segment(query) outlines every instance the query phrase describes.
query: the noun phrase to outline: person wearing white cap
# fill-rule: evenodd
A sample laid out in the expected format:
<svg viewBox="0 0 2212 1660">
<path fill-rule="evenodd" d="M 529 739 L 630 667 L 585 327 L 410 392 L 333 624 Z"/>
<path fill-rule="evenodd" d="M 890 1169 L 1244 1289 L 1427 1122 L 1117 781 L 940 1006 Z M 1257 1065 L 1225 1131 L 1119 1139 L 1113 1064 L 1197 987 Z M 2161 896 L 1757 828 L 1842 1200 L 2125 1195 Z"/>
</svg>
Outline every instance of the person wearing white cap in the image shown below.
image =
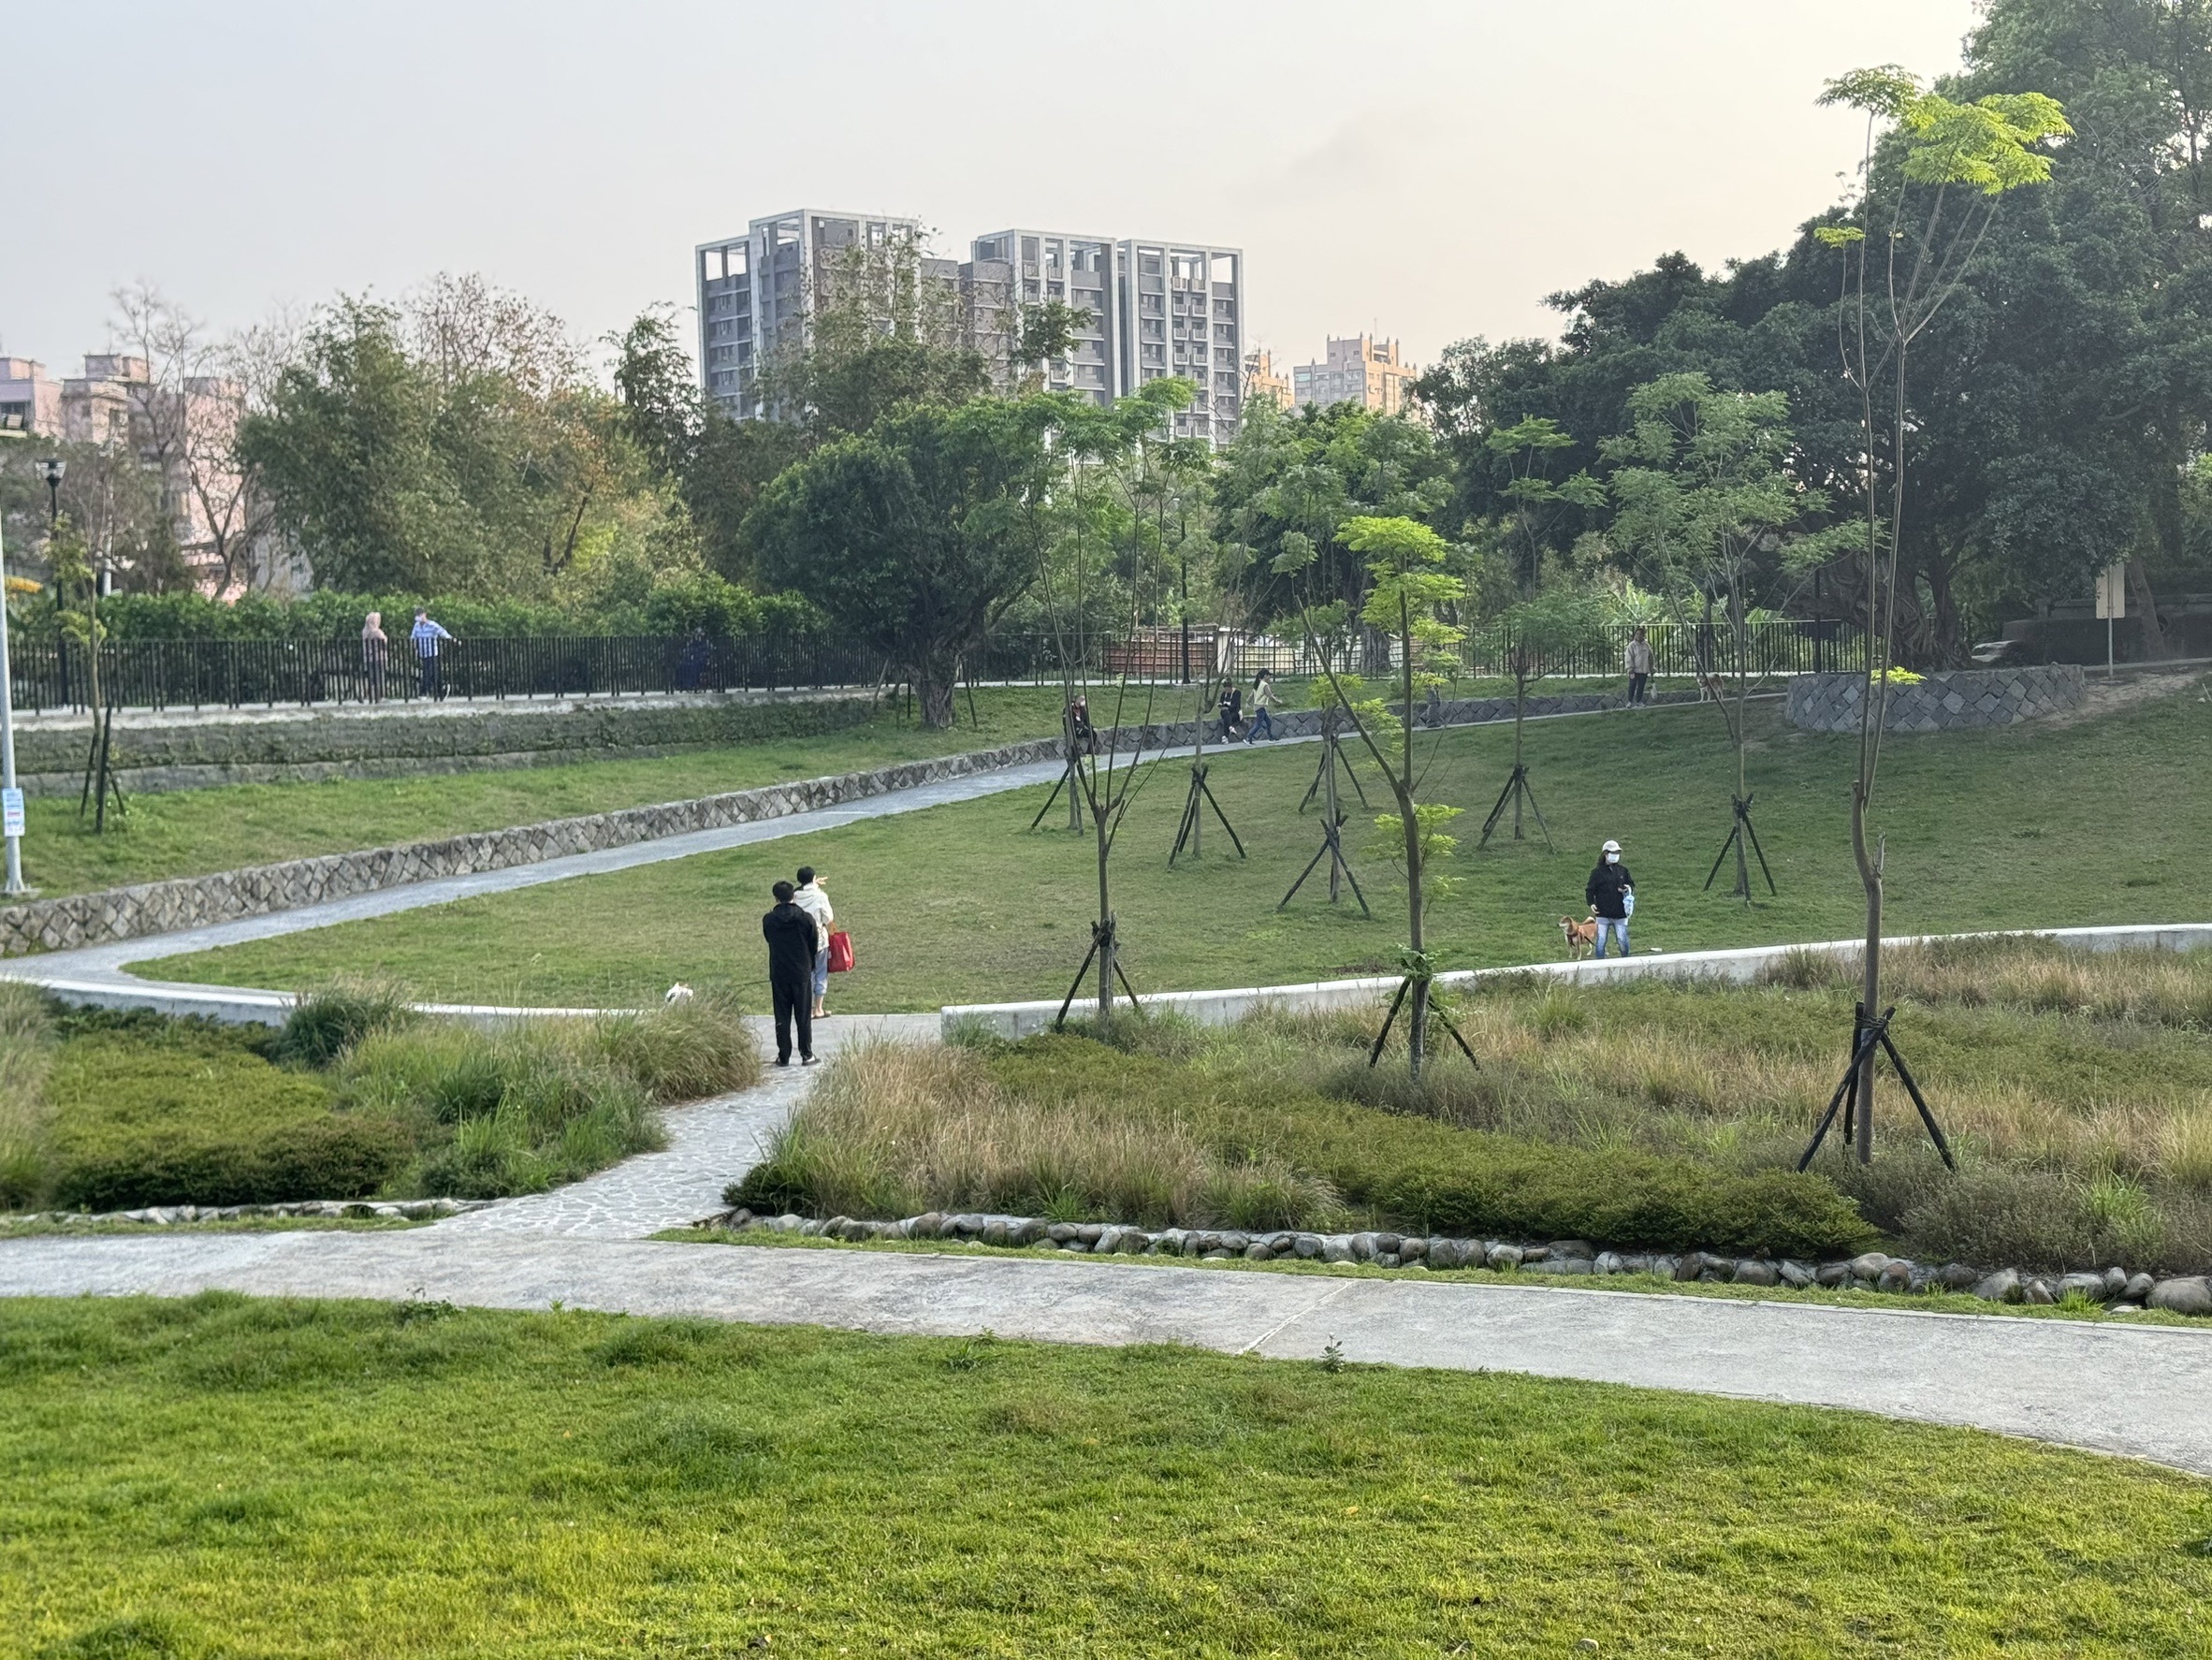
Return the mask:
<svg viewBox="0 0 2212 1660">
<path fill-rule="evenodd" d="M 1608 936 L 1617 937 L 1621 957 L 1629 956 L 1629 919 L 1634 908 L 1633 879 L 1621 855 L 1620 842 L 1608 838 L 1603 845 L 1600 859 L 1586 884 L 1586 900 L 1592 908 L 1597 925 L 1594 956 L 1600 959 L 1606 957 Z"/>
</svg>

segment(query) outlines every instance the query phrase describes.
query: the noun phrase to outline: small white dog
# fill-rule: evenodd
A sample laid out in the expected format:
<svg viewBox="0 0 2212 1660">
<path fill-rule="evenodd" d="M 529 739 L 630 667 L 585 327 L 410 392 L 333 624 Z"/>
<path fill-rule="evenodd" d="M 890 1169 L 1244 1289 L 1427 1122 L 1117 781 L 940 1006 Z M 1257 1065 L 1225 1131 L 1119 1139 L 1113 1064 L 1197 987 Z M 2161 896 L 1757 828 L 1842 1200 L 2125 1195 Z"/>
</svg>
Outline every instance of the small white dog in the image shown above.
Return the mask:
<svg viewBox="0 0 2212 1660">
<path fill-rule="evenodd" d="M 691 1000 L 694 995 L 692 988 L 686 984 L 679 983 L 670 985 L 664 995 L 663 1007 L 670 1007 Z"/>
</svg>

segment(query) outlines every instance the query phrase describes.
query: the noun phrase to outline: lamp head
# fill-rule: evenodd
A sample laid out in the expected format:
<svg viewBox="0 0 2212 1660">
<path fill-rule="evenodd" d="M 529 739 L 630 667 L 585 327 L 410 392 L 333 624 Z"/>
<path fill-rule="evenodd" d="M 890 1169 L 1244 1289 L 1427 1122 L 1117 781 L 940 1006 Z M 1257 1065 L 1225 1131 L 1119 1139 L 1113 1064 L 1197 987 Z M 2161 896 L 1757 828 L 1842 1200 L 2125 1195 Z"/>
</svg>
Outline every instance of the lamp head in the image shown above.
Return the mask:
<svg viewBox="0 0 2212 1660">
<path fill-rule="evenodd" d="M 43 479 L 50 488 L 57 488 L 65 474 L 65 462 L 57 458 L 48 458 L 40 463 Z"/>
</svg>

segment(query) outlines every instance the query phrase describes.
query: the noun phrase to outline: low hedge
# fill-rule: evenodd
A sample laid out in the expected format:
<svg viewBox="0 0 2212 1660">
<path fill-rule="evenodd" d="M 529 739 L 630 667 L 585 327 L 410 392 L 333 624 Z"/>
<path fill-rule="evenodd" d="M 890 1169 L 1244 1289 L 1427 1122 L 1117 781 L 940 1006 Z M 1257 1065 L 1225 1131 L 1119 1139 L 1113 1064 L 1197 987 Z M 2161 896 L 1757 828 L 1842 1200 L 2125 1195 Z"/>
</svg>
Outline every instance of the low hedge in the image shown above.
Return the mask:
<svg viewBox="0 0 2212 1660">
<path fill-rule="evenodd" d="M 413 1156 L 413 1139 L 404 1126 L 387 1117 L 336 1113 L 332 1089 L 317 1076 L 281 1070 L 257 1052 L 255 1039 L 169 1022 L 167 1031 L 144 1026 L 81 1036 L 63 1044 L 48 1085 L 55 1112 L 51 1154 L 52 1201 L 65 1208 L 94 1212 L 169 1203 L 222 1204 L 364 1196 L 380 1187 Z"/>
<path fill-rule="evenodd" d="M 1621 1248 L 1713 1249 L 1831 1258 L 1869 1247 L 1881 1237 L 1847 1197 L 1823 1177 L 1779 1171 L 1746 1174 L 1632 1151 L 1594 1150 L 1477 1130 L 1299 1092 L 1265 1093 L 1244 1080 L 1152 1055 L 1127 1053 L 1078 1037 L 1059 1035 L 999 1048 L 990 1058 L 992 1075 L 1015 1093 L 1046 1102 L 1094 1094 L 1180 1124 L 1226 1154 L 1277 1158 L 1332 1185 L 1343 1199 L 1404 1230 L 1535 1239 L 1577 1238 Z"/>
</svg>

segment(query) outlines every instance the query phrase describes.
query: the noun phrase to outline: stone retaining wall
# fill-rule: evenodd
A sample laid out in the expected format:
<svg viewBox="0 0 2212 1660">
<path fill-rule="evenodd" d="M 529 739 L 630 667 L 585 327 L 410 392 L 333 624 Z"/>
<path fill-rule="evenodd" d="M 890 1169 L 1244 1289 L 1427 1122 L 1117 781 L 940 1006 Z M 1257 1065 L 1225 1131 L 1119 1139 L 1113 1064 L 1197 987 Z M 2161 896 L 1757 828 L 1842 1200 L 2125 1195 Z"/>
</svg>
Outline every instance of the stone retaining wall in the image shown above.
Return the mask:
<svg viewBox="0 0 2212 1660">
<path fill-rule="evenodd" d="M 2084 673 L 2078 663 L 1935 673 L 1915 683 L 1891 686 L 1885 721 L 1885 731 L 1917 733 L 2014 724 L 2080 706 L 2086 693 Z M 1867 684 L 1861 675 L 1823 673 L 1791 676 L 1787 696 L 1787 716 L 1792 725 L 1806 731 L 1857 731 Z"/>
<path fill-rule="evenodd" d="M 808 811 L 974 773 L 1052 759 L 1061 751 L 1058 740 L 1046 739 L 826 778 L 396 846 L 327 855 L 0 908 L 0 957 L 146 936 L 274 911 L 427 880 L 508 867 L 561 856 Z"/>
<path fill-rule="evenodd" d="M 358 709 L 296 715 L 242 714 L 234 719 L 153 716 L 131 710 L 118 713 L 113 757 L 127 791 L 162 791 L 252 782 L 312 781 L 333 777 L 399 776 L 685 752 L 727 745 L 810 736 L 866 723 L 877 710 L 873 698 L 847 695 L 706 697 L 411 709 Z M 19 777 L 31 794 L 71 794 L 80 787 L 90 728 L 80 723 L 43 727 L 28 721 L 17 730 Z"/>
</svg>

